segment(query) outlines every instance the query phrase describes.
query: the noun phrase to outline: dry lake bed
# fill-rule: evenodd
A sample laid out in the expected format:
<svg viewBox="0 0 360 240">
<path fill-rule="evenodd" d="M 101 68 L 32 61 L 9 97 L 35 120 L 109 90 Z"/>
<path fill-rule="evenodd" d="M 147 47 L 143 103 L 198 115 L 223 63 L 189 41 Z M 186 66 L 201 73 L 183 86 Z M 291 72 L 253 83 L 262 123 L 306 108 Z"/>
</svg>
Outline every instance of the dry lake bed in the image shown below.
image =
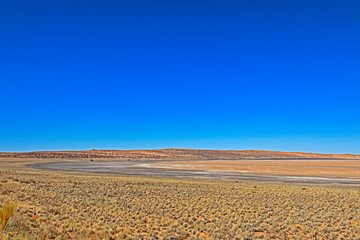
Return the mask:
<svg viewBox="0 0 360 240">
<path fill-rule="evenodd" d="M 26 166 L 37 169 L 65 171 L 79 172 L 100 173 L 127 175 L 165 177 L 190 178 L 219 179 L 246 180 L 268 182 L 282 182 L 306 184 L 331 184 L 354 185 L 360 185 L 360 160 L 330 159 L 284 159 L 280 160 L 276 159 L 262 159 L 258 160 L 251 159 L 247 160 L 143 160 L 121 161 L 78 161 L 74 160 L 68 161 L 30 164 Z"/>
</svg>

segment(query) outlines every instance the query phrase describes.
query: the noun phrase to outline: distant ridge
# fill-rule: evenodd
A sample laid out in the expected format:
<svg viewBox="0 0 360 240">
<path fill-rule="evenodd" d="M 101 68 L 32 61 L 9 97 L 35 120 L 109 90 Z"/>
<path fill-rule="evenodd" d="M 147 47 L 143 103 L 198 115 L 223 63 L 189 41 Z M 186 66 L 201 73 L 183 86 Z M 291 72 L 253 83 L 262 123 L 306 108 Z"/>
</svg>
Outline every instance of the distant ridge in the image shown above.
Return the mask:
<svg viewBox="0 0 360 240">
<path fill-rule="evenodd" d="M 313 153 L 291 152 L 270 151 L 260 150 L 207 150 L 185 149 L 169 149 L 147 150 L 94 150 L 74 151 L 49 151 L 27 152 L 12 153 L 0 152 L 0 158 L 28 158 L 69 159 L 83 159 L 87 158 L 102 159 L 117 159 L 121 160 L 144 159 L 164 159 L 175 160 L 180 159 L 189 160 L 200 159 L 198 160 L 215 159 L 254 159 L 277 158 L 281 159 L 284 158 L 291 158 L 295 159 L 300 158 L 309 158 L 326 159 L 330 158 L 351 159 L 360 159 L 360 155 L 344 154 L 325 154 Z"/>
</svg>

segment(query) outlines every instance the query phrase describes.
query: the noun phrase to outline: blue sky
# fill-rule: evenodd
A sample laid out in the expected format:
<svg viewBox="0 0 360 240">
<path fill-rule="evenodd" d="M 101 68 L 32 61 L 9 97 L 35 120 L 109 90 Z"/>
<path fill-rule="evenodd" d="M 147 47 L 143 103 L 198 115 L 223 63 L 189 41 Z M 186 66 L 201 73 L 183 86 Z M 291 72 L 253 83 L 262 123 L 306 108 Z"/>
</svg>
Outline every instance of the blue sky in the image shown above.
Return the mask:
<svg viewBox="0 0 360 240">
<path fill-rule="evenodd" d="M 331 1 L 307 0 L 267 1 L 263 0 L 247 1 L 200 1 L 196 0 L 166 1 L 58 0 L 50 1 L 6 0 L 0 2 L 0 151 L 13 151 L 99 149 L 197 148 L 206 149 L 257 149 L 313 152 L 360 153 L 360 80 L 360 2 L 353 0 Z"/>
</svg>

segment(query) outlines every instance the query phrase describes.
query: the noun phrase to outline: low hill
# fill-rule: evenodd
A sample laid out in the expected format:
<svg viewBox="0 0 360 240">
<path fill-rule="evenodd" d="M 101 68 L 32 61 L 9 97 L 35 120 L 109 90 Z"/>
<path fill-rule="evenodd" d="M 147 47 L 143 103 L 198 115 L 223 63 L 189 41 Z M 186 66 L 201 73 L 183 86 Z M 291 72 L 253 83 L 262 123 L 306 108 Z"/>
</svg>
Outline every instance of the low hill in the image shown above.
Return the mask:
<svg viewBox="0 0 360 240">
<path fill-rule="evenodd" d="M 238 151 L 234 150 L 205 150 L 183 149 L 163 149 L 159 150 L 97 150 L 75 151 L 46 151 L 32 152 L 10 153 L 5 153 L 7 152 L 0 153 L 0 158 L 41 158 L 56 159 L 60 158 L 75 159 L 93 158 L 96 159 L 116 159 L 121 160 L 144 159 L 170 159 L 176 160 L 178 159 L 189 160 L 200 159 L 198 160 L 215 159 L 262 159 L 269 158 L 273 159 L 292 158 L 296 159 L 301 158 L 306 158 L 327 159 L 331 158 L 344 159 L 357 159 L 360 155 L 342 154 L 322 154 L 312 153 L 290 152 L 269 151 L 249 150 Z"/>
</svg>

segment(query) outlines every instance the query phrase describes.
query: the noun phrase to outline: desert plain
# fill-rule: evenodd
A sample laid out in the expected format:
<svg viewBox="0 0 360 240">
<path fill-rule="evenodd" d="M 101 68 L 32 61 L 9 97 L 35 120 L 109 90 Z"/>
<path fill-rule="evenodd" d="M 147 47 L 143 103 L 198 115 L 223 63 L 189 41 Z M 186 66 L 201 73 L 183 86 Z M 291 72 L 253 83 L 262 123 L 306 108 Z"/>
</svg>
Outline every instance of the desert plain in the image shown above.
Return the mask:
<svg viewBox="0 0 360 240">
<path fill-rule="evenodd" d="M 0 235 L 0 239 L 360 239 L 360 217 L 360 162 L 357 155 L 337 155 L 251 151 L 229 151 L 166 149 L 167 150 L 131 151 L 102 151 L 98 150 L 69 152 L 0 153 Z"/>
</svg>

